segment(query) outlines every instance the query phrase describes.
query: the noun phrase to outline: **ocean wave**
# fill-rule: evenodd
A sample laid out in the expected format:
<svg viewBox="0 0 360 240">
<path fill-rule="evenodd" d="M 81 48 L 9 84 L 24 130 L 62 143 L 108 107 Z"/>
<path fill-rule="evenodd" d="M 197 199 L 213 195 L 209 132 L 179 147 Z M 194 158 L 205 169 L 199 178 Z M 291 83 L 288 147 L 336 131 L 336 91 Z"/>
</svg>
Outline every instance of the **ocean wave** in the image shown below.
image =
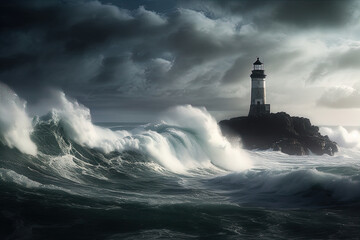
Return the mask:
<svg viewBox="0 0 360 240">
<path fill-rule="evenodd" d="M 0 112 L 10 112 L 10 115 L 1 114 L 0 123 L 0 133 L 5 144 L 10 147 L 15 147 L 24 153 L 36 155 L 38 147 L 44 154 L 53 155 L 68 155 L 71 148 L 71 141 L 85 148 L 93 149 L 106 154 L 113 152 L 136 151 L 147 157 L 148 161 L 154 161 L 172 172 L 183 173 L 190 169 L 199 168 L 210 168 L 214 167 L 234 171 L 248 169 L 251 165 L 246 153 L 237 145 L 233 145 L 223 137 L 215 119 L 203 108 L 196 108 L 189 105 L 174 107 L 163 114 L 157 122 L 140 127 L 131 131 L 121 130 L 114 131 L 110 129 L 98 126 L 92 123 L 90 110 L 76 101 L 67 97 L 63 92 L 58 91 L 53 93 L 53 99 L 50 101 L 53 105 L 48 114 L 41 117 L 35 117 L 33 121 L 34 127 L 26 113 L 26 105 L 18 96 L 4 85 L 1 89 L 1 97 Z M 70 143 L 64 145 L 64 141 Z"/>
<path fill-rule="evenodd" d="M 324 172 L 314 169 L 301 169 L 297 170 L 275 171 L 277 170 L 260 170 L 262 171 L 250 170 L 245 172 L 233 173 L 223 176 L 213 178 L 208 182 L 212 187 L 228 192 L 229 197 L 235 201 L 240 203 L 244 202 L 254 204 L 260 204 L 264 206 L 281 207 L 317 206 L 334 205 L 349 202 L 358 202 L 360 199 L 360 180 L 356 174 L 353 176 L 347 176 Z"/>
<path fill-rule="evenodd" d="M 341 126 L 338 126 L 334 128 L 326 127 L 321 127 L 320 130 L 323 135 L 328 135 L 330 139 L 336 142 L 340 147 L 349 148 L 360 148 L 360 132 L 356 130 L 349 131 L 345 128 Z"/>
<path fill-rule="evenodd" d="M 146 179 L 153 177 L 153 172 L 160 179 L 170 176 L 179 188 L 190 186 L 178 184 L 178 173 L 195 178 L 222 193 L 228 191 L 228 196 L 236 202 L 258 203 L 258 205 L 271 204 L 282 206 L 289 204 L 293 206 L 310 205 L 308 201 L 314 201 L 319 204 L 360 200 L 360 180 L 352 174 L 326 172 L 320 171 L 320 167 L 333 167 L 340 171 L 344 167 L 358 168 L 358 156 L 347 151 L 334 157 L 328 156 L 308 156 L 304 157 L 290 156 L 272 151 L 248 152 L 233 144 L 223 137 L 215 119 L 203 108 L 196 108 L 189 105 L 174 107 L 163 113 L 157 122 L 139 126 L 131 130 L 113 130 L 98 126 L 92 123 L 90 110 L 76 101 L 67 97 L 63 92 L 56 92 L 53 96 L 55 104 L 48 114 L 41 117 L 35 117 L 32 124 L 26 113 L 25 103 L 17 97 L 15 93 L 5 87 L 0 92 L 5 101 L 0 102 L 0 111 L 10 111 L 9 119 L 5 119 L 4 114 L 0 115 L 0 132 L 2 141 L 0 158 L 10 158 L 1 162 L 0 177 L 2 181 L 11 181 L 27 187 L 40 188 L 49 184 L 75 184 L 77 189 L 88 184 L 93 186 L 116 183 L 117 187 L 126 189 L 129 182 L 142 189 L 142 176 Z M 322 132 L 339 143 L 341 147 L 358 148 L 359 142 L 357 132 L 349 132 L 341 126 L 335 129 L 322 128 Z M 18 159 L 19 153 L 2 146 L 14 147 L 27 154 L 34 154 L 35 158 L 24 154 Z M 228 174 L 222 177 L 218 174 Z"/>
<path fill-rule="evenodd" d="M 5 84 L 0 83 L 0 141 L 4 144 L 11 148 L 15 147 L 22 152 L 26 154 L 35 155 L 37 154 L 37 146 L 33 142 L 30 137 L 33 130 L 31 120 L 28 116 L 26 112 L 26 102 L 22 100 L 9 88 Z"/>
<path fill-rule="evenodd" d="M 121 152 L 127 150 L 134 150 L 150 156 L 161 165 L 174 172 L 184 172 L 188 169 L 200 167 L 209 167 L 212 165 L 229 170 L 241 170 L 249 168 L 250 164 L 246 154 L 237 146 L 233 146 L 222 136 L 219 128 L 216 122 L 206 110 L 193 107 L 189 105 L 176 107 L 166 112 L 159 123 L 150 124 L 132 131 L 114 131 L 94 125 L 91 121 L 90 110 L 76 101 L 72 101 L 67 98 L 64 93 L 59 92 L 57 96 L 59 104 L 58 108 L 52 110 L 52 120 L 62 126 L 67 137 L 79 144 L 86 147 L 99 150 L 105 153 L 109 153 L 113 151 Z"/>
<path fill-rule="evenodd" d="M 69 192 L 69 190 L 50 184 L 43 184 L 36 181 L 32 180 L 27 177 L 12 170 L 8 169 L 0 168 L 0 178 L 2 181 L 14 183 L 26 188 L 36 188 L 52 190 L 57 190 L 65 192 Z"/>
</svg>

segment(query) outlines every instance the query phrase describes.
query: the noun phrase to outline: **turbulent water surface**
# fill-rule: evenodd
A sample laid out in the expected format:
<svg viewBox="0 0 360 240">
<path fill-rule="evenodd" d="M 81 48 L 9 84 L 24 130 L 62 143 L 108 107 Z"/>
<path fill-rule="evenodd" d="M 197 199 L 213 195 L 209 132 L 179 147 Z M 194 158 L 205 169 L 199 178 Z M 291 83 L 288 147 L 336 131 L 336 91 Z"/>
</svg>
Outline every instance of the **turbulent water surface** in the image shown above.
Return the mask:
<svg viewBox="0 0 360 240">
<path fill-rule="evenodd" d="M 155 123 L 145 124 L 114 123 L 92 124 L 88 109 L 60 93 L 56 96 L 58 104 L 46 115 L 31 119 L 27 116 L 25 105 L 11 90 L 1 91 L 0 116 L 0 239 L 169 239 L 207 238 L 214 239 L 250 239 L 333 238 L 358 238 L 360 226 L 359 210 L 360 190 L 360 170 L 359 132 L 355 129 L 348 130 L 342 127 L 322 128 L 322 132 L 329 135 L 340 144 L 340 152 L 334 156 L 291 156 L 271 151 L 246 151 L 224 139 L 215 121 L 206 110 L 183 105 L 170 110 Z"/>
</svg>

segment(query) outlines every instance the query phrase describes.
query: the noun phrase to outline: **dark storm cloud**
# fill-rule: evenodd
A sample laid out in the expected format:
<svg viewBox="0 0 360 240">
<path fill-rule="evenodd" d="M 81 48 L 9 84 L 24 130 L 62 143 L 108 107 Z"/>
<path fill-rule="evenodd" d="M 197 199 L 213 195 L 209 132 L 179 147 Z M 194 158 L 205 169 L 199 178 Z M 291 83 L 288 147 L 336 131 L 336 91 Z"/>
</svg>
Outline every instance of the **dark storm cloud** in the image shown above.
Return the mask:
<svg viewBox="0 0 360 240">
<path fill-rule="evenodd" d="M 20 66 L 28 64 L 32 62 L 36 59 L 36 56 L 29 54 L 22 53 L 18 53 L 7 57 L 1 57 L 0 60 L 0 72 L 3 71 L 10 70 L 14 68 L 20 67 Z"/>
<path fill-rule="evenodd" d="M 122 106 L 130 109 L 135 108 L 155 109 L 177 104 L 188 103 L 207 106 L 213 110 L 236 107 L 234 96 L 235 88 L 248 82 L 252 61 L 259 55 L 265 62 L 266 66 L 276 71 L 286 65 L 286 58 L 300 56 L 299 49 L 287 49 L 283 47 L 289 37 L 288 33 L 278 29 L 284 26 L 300 29 L 298 33 L 309 27 L 318 26 L 339 28 L 351 20 L 353 16 L 351 11 L 352 1 L 288 1 L 214 1 L 165 1 L 153 1 L 149 0 L 125 1 L 50 1 L 7 1 L 0 4 L 0 42 L 2 46 L 0 53 L 0 81 L 5 82 L 23 95 L 28 100 L 37 96 L 36 92 L 43 86 L 58 87 L 91 107 Z M 352 56 L 350 52 L 334 65 L 341 69 L 356 61 L 357 55 Z M 313 74 L 315 79 L 318 72 L 327 71 L 331 66 L 318 66 L 320 70 L 314 69 Z M 242 97 L 249 93 L 242 92 Z"/>
<path fill-rule="evenodd" d="M 331 53 L 327 56 L 325 60 L 315 65 L 315 67 L 311 73 L 308 79 L 309 82 L 314 82 L 325 78 L 334 72 L 351 69 L 355 70 L 360 68 L 360 48 L 356 47 L 351 47 L 346 50 L 341 50 L 335 51 Z"/>
<path fill-rule="evenodd" d="M 159 16 L 140 7 L 134 15 L 129 15 L 124 11 L 114 11 L 110 14 L 106 11 L 102 11 L 96 12 L 95 17 L 89 18 L 73 24 L 63 31 L 56 34 L 52 37 L 59 40 L 65 41 L 66 50 L 70 52 L 79 52 L 88 51 L 105 44 L 113 44 L 117 41 L 132 40 L 136 40 L 136 38 L 146 38 L 150 39 L 166 30 L 164 28 L 166 21 Z"/>
<path fill-rule="evenodd" d="M 59 12 L 56 6 L 52 5 L 42 4 L 37 4 L 36 0 L 35 2 L 26 1 L 19 1 L 16 0 L 12 1 L 5 1 L 1 3 L 0 13 L 1 15 L 0 28 L 0 32 L 12 31 L 21 30 L 26 30 L 35 28 L 48 27 L 52 24 L 57 24 L 60 19 Z"/>
<path fill-rule="evenodd" d="M 250 67 L 249 59 L 251 59 L 251 57 L 247 56 L 245 57 L 239 57 L 234 63 L 225 73 L 222 79 L 224 83 L 233 83 L 239 81 L 239 79 L 241 80 L 245 80 L 249 74 L 249 65 Z"/>
<path fill-rule="evenodd" d="M 108 57 L 102 60 L 101 66 L 98 73 L 94 79 L 93 80 L 98 83 L 100 82 L 103 83 L 111 82 L 116 80 L 118 74 L 120 74 L 123 72 L 127 72 L 128 69 L 126 67 L 128 60 L 128 58 L 124 56 L 121 57 L 119 56 L 115 57 Z"/>
<path fill-rule="evenodd" d="M 316 27 L 320 26 L 331 27 L 335 27 L 342 26 L 350 20 L 353 13 L 352 5 L 351 1 L 318 0 L 307 1 L 303 0 L 294 0 L 290 1 L 282 1 L 277 8 L 275 8 L 273 17 L 278 21 L 287 24 L 299 27 Z"/>
<path fill-rule="evenodd" d="M 99 61 L 98 66 L 93 66 L 90 72 L 96 68 L 100 71 L 94 76 L 87 79 L 101 79 L 105 84 L 113 80 L 106 78 L 115 74 L 115 66 L 114 59 L 118 59 L 127 51 L 131 51 L 131 43 L 125 43 L 137 37 L 151 39 L 150 35 L 158 33 L 158 29 L 166 22 L 161 17 L 141 7 L 131 14 L 128 10 L 120 9 L 115 6 L 102 4 L 95 1 L 71 4 L 55 1 L 48 2 L 44 5 L 33 3 L 16 1 L 10 4 L 4 4 L 0 9 L 3 19 L 2 24 L 7 27 L 1 28 L 6 32 L 2 35 L 1 42 L 6 43 L 8 48 L 2 50 L 0 61 L 0 71 L 6 72 L 2 77 L 3 81 L 16 86 L 26 85 L 30 81 L 35 85 L 45 82 L 49 85 L 63 85 L 71 80 L 75 89 L 78 83 L 82 85 L 83 81 L 79 81 L 88 71 L 89 61 Z M 17 70 L 16 74 L 11 75 L 10 70 Z M 120 45 L 111 49 L 111 44 Z M 105 60 L 98 60 L 105 54 Z M 26 46 L 24 42 L 30 42 Z M 10 53 L 7 49 L 11 49 Z"/>
<path fill-rule="evenodd" d="M 287 26 L 303 28 L 324 27 L 339 27 L 351 21 L 354 14 L 355 0 L 349 0 L 346 1 L 332 0 L 259 0 L 255 1 L 239 0 L 214 0 L 209 1 L 213 8 L 221 8 L 228 12 L 239 15 L 257 23 L 260 26 L 268 27 L 273 24 L 278 23 Z M 206 1 L 199 0 L 197 5 L 200 9 Z M 191 6 L 193 1 L 188 1 L 188 6 Z"/>
</svg>

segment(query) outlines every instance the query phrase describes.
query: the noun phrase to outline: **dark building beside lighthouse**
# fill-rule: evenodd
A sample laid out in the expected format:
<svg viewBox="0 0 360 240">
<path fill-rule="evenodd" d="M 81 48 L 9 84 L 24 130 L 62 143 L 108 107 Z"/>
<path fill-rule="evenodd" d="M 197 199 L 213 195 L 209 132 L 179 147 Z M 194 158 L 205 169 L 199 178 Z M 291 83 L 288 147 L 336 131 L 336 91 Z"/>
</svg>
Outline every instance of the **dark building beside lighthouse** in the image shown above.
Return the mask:
<svg viewBox="0 0 360 240">
<path fill-rule="evenodd" d="M 253 63 L 253 68 L 251 76 L 250 74 L 251 80 L 251 102 L 250 107 L 249 116 L 253 116 L 265 114 L 269 114 L 270 112 L 270 104 L 266 104 L 266 87 L 265 80 L 266 76 L 264 72 L 264 64 L 257 58 L 256 62 Z"/>
</svg>

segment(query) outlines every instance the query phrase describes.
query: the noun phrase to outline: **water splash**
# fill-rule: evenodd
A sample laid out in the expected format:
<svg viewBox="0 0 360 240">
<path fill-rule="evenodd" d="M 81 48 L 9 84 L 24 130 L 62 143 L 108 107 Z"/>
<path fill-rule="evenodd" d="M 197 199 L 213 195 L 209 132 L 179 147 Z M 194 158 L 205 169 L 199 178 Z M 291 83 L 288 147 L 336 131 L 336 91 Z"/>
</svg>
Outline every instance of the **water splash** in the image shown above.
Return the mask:
<svg viewBox="0 0 360 240">
<path fill-rule="evenodd" d="M 0 82 L 0 141 L 4 144 L 11 148 L 16 148 L 22 152 L 26 154 L 35 155 L 37 154 L 37 148 L 31 139 L 30 136 L 33 130 L 31 120 L 28 116 L 26 112 L 26 102 L 22 100 L 8 87 Z"/>
</svg>

